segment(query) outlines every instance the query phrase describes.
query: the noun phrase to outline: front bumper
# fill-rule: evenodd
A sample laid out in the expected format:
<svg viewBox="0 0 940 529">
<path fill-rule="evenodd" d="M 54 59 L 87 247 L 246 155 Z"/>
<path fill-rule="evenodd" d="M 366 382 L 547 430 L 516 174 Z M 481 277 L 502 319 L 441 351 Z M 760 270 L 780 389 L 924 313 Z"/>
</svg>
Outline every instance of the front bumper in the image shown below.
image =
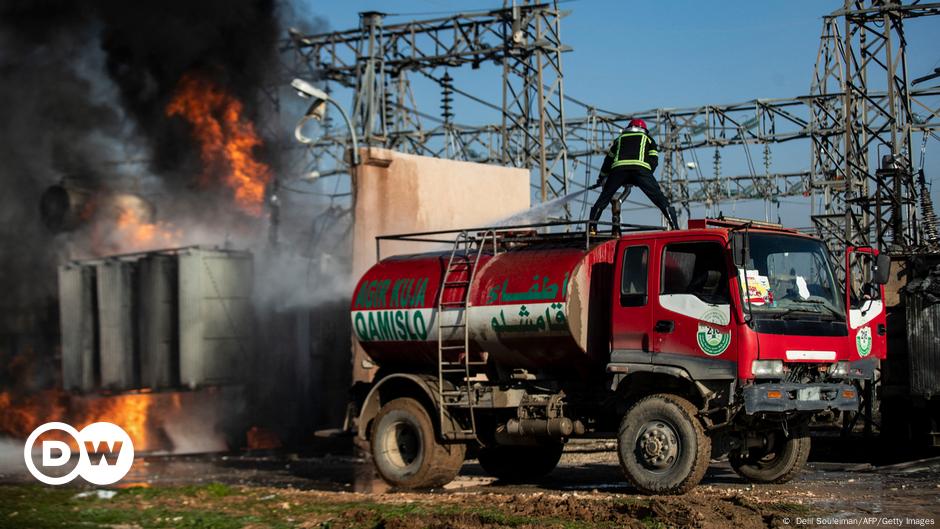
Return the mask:
<svg viewBox="0 0 940 529">
<path fill-rule="evenodd" d="M 859 399 L 856 389 L 852 385 L 834 383 L 822 384 L 763 383 L 742 387 L 745 411 L 749 415 L 761 412 L 816 411 L 822 411 L 830 409 L 845 411 L 856 411 L 859 407 Z"/>
</svg>

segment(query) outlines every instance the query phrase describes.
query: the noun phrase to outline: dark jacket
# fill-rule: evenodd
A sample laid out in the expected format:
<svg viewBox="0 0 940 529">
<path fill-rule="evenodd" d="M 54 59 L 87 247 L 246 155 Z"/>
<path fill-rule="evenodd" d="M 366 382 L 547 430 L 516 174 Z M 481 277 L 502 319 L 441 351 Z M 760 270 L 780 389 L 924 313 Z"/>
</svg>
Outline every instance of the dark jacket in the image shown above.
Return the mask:
<svg viewBox="0 0 940 529">
<path fill-rule="evenodd" d="M 604 177 L 614 170 L 624 168 L 641 168 L 654 172 L 658 164 L 658 152 L 656 143 L 649 133 L 639 128 L 634 127 L 623 131 L 611 145 L 605 158 L 599 176 Z"/>
</svg>

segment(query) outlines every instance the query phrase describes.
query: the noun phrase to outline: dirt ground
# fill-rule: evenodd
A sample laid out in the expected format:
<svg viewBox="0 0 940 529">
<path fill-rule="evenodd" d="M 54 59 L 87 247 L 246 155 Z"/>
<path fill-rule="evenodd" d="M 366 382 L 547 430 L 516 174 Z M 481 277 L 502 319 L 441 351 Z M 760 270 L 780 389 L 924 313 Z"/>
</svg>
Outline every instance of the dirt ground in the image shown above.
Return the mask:
<svg viewBox="0 0 940 529">
<path fill-rule="evenodd" d="M 879 467 L 866 464 L 813 462 L 796 481 L 783 485 L 749 485 L 740 480 L 725 462 L 715 462 L 701 485 L 687 495 L 668 497 L 638 496 L 623 480 L 612 443 L 581 442 L 570 444 L 559 467 L 541 484 L 505 485 L 485 476 L 475 461 L 468 461 L 455 481 L 442 490 L 415 493 L 389 490 L 364 460 L 350 456 L 214 455 L 139 458 L 113 498 L 95 488 L 76 485 L 56 488 L 36 486 L 29 476 L 17 471 L 0 474 L 0 527 L 76 527 L 134 528 L 139 527 L 220 528 L 248 527 L 375 528 L 620 527 L 682 527 L 713 528 L 800 527 L 848 525 L 867 527 L 935 525 L 940 517 L 940 458 Z"/>
</svg>

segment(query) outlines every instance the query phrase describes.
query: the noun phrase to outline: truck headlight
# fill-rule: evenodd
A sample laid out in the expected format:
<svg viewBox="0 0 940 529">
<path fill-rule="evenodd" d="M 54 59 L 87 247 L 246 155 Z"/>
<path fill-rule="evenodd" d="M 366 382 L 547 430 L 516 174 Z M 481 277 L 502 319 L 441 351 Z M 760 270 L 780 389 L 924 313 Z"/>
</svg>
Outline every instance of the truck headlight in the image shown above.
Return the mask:
<svg viewBox="0 0 940 529">
<path fill-rule="evenodd" d="M 754 360 L 752 363 L 752 374 L 756 377 L 782 377 L 784 372 L 784 365 L 782 360 Z"/>
<path fill-rule="evenodd" d="M 850 371 L 850 363 L 846 361 L 841 361 L 831 365 L 829 373 L 832 378 L 837 378 L 844 377 L 848 375 Z"/>
</svg>

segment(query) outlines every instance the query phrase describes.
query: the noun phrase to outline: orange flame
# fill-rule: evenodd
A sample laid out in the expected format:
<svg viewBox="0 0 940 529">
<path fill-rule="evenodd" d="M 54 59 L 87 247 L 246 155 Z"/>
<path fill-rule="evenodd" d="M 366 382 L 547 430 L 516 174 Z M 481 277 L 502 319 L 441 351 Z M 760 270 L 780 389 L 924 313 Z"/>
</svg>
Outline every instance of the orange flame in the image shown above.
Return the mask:
<svg viewBox="0 0 940 529">
<path fill-rule="evenodd" d="M 181 116 L 192 126 L 194 135 L 199 142 L 204 169 L 200 183 L 205 186 L 212 182 L 211 174 L 222 170 L 224 183 L 234 191 L 235 202 L 241 210 L 254 216 L 261 216 L 266 184 L 271 180 L 271 170 L 267 165 L 254 159 L 252 151 L 262 143 L 251 121 L 243 117 L 243 104 L 209 80 L 191 75 L 184 75 L 178 83 L 175 96 L 165 109 L 167 116 Z"/>
<path fill-rule="evenodd" d="M 10 392 L 0 392 L 0 431 L 23 439 L 36 428 L 47 421 L 53 417 L 61 417 L 65 416 L 66 406 L 62 395 L 59 391 L 50 390 L 43 393 L 16 400 Z"/>
<path fill-rule="evenodd" d="M 179 401 L 166 394 L 127 394 L 89 398 L 73 397 L 59 390 L 48 390 L 28 396 L 16 397 L 7 392 L 0 392 L 0 432 L 24 439 L 37 427 L 47 422 L 58 421 L 67 423 L 79 430 L 90 424 L 103 421 L 116 424 L 125 430 L 132 439 L 136 451 L 149 451 L 161 448 L 161 440 L 152 436 L 151 413 L 156 407 L 166 413 L 166 408 L 179 408 Z M 72 444 L 72 440 L 65 434 L 51 436 Z"/>
<path fill-rule="evenodd" d="M 116 221 L 116 233 L 121 241 L 122 251 L 140 251 L 177 246 L 182 236 L 181 231 L 173 227 L 171 223 L 161 222 L 152 223 L 145 220 L 139 211 L 132 208 L 121 208 Z"/>
<path fill-rule="evenodd" d="M 152 448 L 148 434 L 148 421 L 149 411 L 153 403 L 153 395 L 141 394 L 126 394 L 105 398 L 104 404 L 90 410 L 90 418 L 87 414 L 83 419 L 89 423 L 101 421 L 111 422 L 120 426 L 126 431 L 134 443 L 137 450 L 144 451 Z"/>
<path fill-rule="evenodd" d="M 263 427 L 253 426 L 246 433 L 247 448 L 254 450 L 269 450 L 281 448 L 282 446 L 279 436 L 274 432 Z"/>
<path fill-rule="evenodd" d="M 142 389 L 138 392 L 109 395 L 69 393 L 58 388 L 29 393 L 19 390 L 0 392 L 0 437 L 7 436 L 24 440 L 40 425 L 50 422 L 64 422 L 79 430 L 95 422 L 110 422 L 123 428 L 131 438 L 136 452 L 158 452 L 189 453 L 226 451 L 228 447 L 225 437 L 217 428 L 216 421 L 232 394 L 220 391 L 216 387 L 197 391 L 154 392 L 149 389 Z M 74 441 L 65 431 L 53 430 L 41 436 L 42 440 L 53 439 L 63 441 L 76 448 Z"/>
</svg>

